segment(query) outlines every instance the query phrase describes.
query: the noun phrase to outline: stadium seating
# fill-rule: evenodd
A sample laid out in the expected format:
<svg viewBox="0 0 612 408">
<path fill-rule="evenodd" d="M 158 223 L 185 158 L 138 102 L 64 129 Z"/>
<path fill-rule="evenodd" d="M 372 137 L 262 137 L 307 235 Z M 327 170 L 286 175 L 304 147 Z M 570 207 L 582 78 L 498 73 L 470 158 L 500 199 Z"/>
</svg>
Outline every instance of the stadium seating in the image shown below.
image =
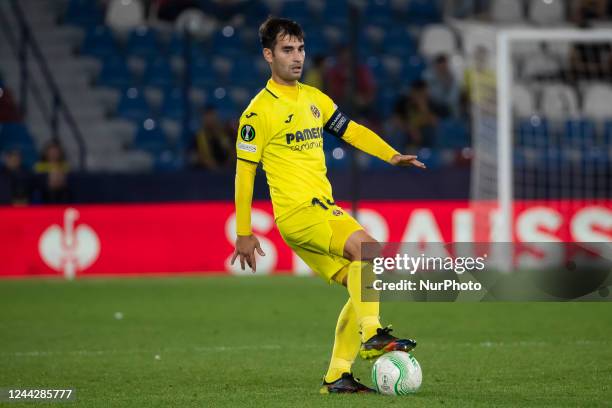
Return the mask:
<svg viewBox="0 0 612 408">
<path fill-rule="evenodd" d="M 492 20 L 501 23 L 513 23 L 522 22 L 524 18 L 522 6 L 522 2 L 514 0 L 492 0 L 490 7 L 491 7 L 490 13 Z"/>
<path fill-rule="evenodd" d="M 522 76 L 526 79 L 554 79 L 558 77 L 561 71 L 561 66 L 559 61 L 547 53 L 540 51 L 539 52 L 525 56 L 522 72 Z"/>
<path fill-rule="evenodd" d="M 595 125 L 591 120 L 585 119 L 579 119 L 577 120 L 567 120 L 565 123 L 565 127 L 562 142 L 564 146 L 571 146 L 575 148 L 586 149 L 584 148 L 596 146 L 596 138 Z"/>
<path fill-rule="evenodd" d="M 182 88 L 166 88 L 164 92 L 163 99 L 160 112 L 162 116 L 175 120 L 180 120 L 183 115 L 185 107 L 185 103 L 184 94 Z"/>
<path fill-rule="evenodd" d="M 147 63 L 142 80 L 142 84 L 145 86 L 152 86 L 165 89 L 170 87 L 176 83 L 172 70 L 167 58 L 163 57 L 159 57 Z"/>
<path fill-rule="evenodd" d="M 585 115 L 596 120 L 603 120 L 612 117 L 612 86 L 608 84 L 597 83 L 590 86 L 585 90 L 583 97 L 583 111 Z"/>
<path fill-rule="evenodd" d="M 38 159 L 38 151 L 30 134 L 26 126 L 22 123 L 2 123 L 0 126 L 0 153 L 8 151 L 17 150 L 21 153 L 23 163 L 27 168 L 31 168 Z"/>
<path fill-rule="evenodd" d="M 106 10 L 106 25 L 101 25 L 104 13 L 92 1 L 68 0 L 64 22 L 87 27 L 80 50 L 82 54 L 98 58 L 102 65 L 95 84 L 122 91 L 115 110 L 116 116 L 138 123 L 141 134 L 164 132 L 158 124 L 166 119 L 180 125 L 185 111 L 192 112 L 192 122 L 197 124 L 198 112 L 204 99 L 183 98 L 183 87 L 187 84 L 205 96 L 206 103 L 216 106 L 222 119 L 233 120 L 269 77 L 267 63 L 261 59 L 257 38 L 257 25 L 249 18 L 241 25 L 231 25 L 193 8 L 183 11 L 176 20 L 172 31 L 145 26 L 142 0 L 109 0 Z M 421 78 L 432 58 L 439 54 L 448 54 L 456 77 L 460 82 L 464 76 L 459 40 L 448 25 L 441 25 L 441 1 L 419 0 L 369 0 L 362 3 L 362 11 L 368 20 L 360 34 L 358 57 L 367 62 L 377 82 L 376 111 L 385 119 L 391 115 L 400 90 L 407 90 L 413 81 Z M 553 145 L 556 137 L 570 140 L 593 137 L 598 128 L 606 138 L 610 130 L 601 131 L 602 120 L 612 117 L 612 105 L 601 102 L 612 98 L 612 89 L 606 86 L 586 87 L 580 98 L 573 86 L 550 83 L 536 90 L 528 84 L 515 85 L 513 105 L 519 142 L 531 146 Z M 295 1 L 277 2 L 274 11 L 301 22 L 305 29 L 307 55 L 309 59 L 318 54 L 333 56 L 337 46 L 347 41 L 348 9 L 344 2 Z M 560 24 L 565 18 L 565 0 L 492 0 L 489 11 L 492 19 L 504 23 L 531 22 L 542 25 Z M 535 42 L 523 42 L 513 47 L 513 54 L 521 56 L 519 74 L 525 79 L 556 79 L 566 69 L 570 50 L 567 44 L 550 43 L 546 48 Z M 442 165 L 448 161 L 442 151 L 449 148 L 460 149 L 469 143 L 468 131 L 463 120 L 442 120 L 436 130 L 436 144 L 430 152 L 433 161 Z M 333 168 L 345 166 L 347 155 L 336 149 L 336 159 L 329 150 Z M 153 118 L 156 126 L 145 133 L 142 124 L 144 120 Z M 186 45 L 191 63 L 187 70 L 183 70 Z M 144 88 L 156 97 L 147 101 L 142 93 Z M 185 30 L 191 34 L 188 42 L 185 36 Z M 175 163 L 175 158 L 160 163 Z"/>
<path fill-rule="evenodd" d="M 531 0 L 529 4 L 528 16 L 531 22 L 544 26 L 547 26 L 564 23 L 565 19 L 565 10 L 566 6 L 564 0 Z"/>
<path fill-rule="evenodd" d="M 4 123 L 0 125 L 0 147 L 4 150 L 19 148 L 34 148 L 34 143 L 30 134 L 26 126 L 22 123 Z"/>
<path fill-rule="evenodd" d="M 439 122 L 436 130 L 435 145 L 439 148 L 443 149 L 444 148 L 459 149 L 470 146 L 469 130 L 464 122 L 456 119 L 444 119 Z"/>
<path fill-rule="evenodd" d="M 429 58 L 433 57 L 438 54 L 445 54 L 450 55 L 455 53 L 457 49 L 457 42 L 454 34 L 446 25 L 431 25 L 426 27 L 425 28 L 421 36 L 420 51 L 423 55 Z"/>
<path fill-rule="evenodd" d="M 86 33 L 85 38 L 81 46 L 80 51 L 82 54 L 96 57 L 103 60 L 108 57 L 114 56 L 119 54 L 119 50 L 111 32 L 105 25 L 98 25 L 89 28 Z"/>
<path fill-rule="evenodd" d="M 438 2 L 430 0 L 410 0 L 405 14 L 403 15 L 406 19 L 408 23 L 423 25 L 438 23 L 442 21 L 441 12 Z"/>
<path fill-rule="evenodd" d="M 85 28 L 99 25 L 103 23 L 103 15 L 102 10 L 98 7 L 98 3 L 90 0 L 69 0 L 67 6 L 64 16 L 64 22 L 68 24 L 79 26 Z"/>
<path fill-rule="evenodd" d="M 512 89 L 512 95 L 513 109 L 515 116 L 523 117 L 527 117 L 531 115 L 536 113 L 536 109 L 535 98 L 530 88 L 522 84 L 515 84 Z"/>
<path fill-rule="evenodd" d="M 518 126 L 518 136 L 517 145 L 520 146 L 533 148 L 538 147 L 542 148 L 548 146 L 552 143 L 549 133 L 549 125 L 547 119 L 542 119 L 536 116 L 526 119 L 519 119 Z"/>
<path fill-rule="evenodd" d="M 570 86 L 563 84 L 551 84 L 545 86 L 542 91 L 541 102 L 541 110 L 544 115 L 550 119 L 557 120 L 565 119 L 569 117 L 574 118 L 579 116 L 580 112 L 576 91 Z"/>
<path fill-rule="evenodd" d="M 136 131 L 133 142 L 134 148 L 152 153 L 156 155 L 161 153 L 168 148 L 168 141 L 162 129 L 154 119 L 148 118 L 143 121 Z"/>
<path fill-rule="evenodd" d="M 141 26 L 131 31 L 128 38 L 125 51 L 128 56 L 132 56 L 144 58 L 153 58 L 157 56 L 159 52 L 159 45 L 156 31 L 145 26 Z"/>
<path fill-rule="evenodd" d="M 151 110 L 141 90 L 134 87 L 129 87 L 121 95 L 117 108 L 117 116 L 126 119 L 138 122 L 150 117 L 151 115 Z"/>
<path fill-rule="evenodd" d="M 101 72 L 98 77 L 97 84 L 100 86 L 105 86 L 113 88 L 121 89 L 129 87 L 133 83 L 133 79 L 126 62 L 124 58 L 120 56 L 114 56 L 104 59 Z"/>
<path fill-rule="evenodd" d="M 117 32 L 125 32 L 143 25 L 145 21 L 144 6 L 140 0 L 111 0 L 107 7 L 105 20 L 107 25 Z"/>
<path fill-rule="evenodd" d="M 603 146 L 607 146 L 611 148 L 611 152 L 612 154 L 612 120 L 607 120 L 604 124 L 603 141 L 602 139 L 603 145 Z M 610 159 L 611 159 L 612 162 L 612 156 Z"/>
</svg>

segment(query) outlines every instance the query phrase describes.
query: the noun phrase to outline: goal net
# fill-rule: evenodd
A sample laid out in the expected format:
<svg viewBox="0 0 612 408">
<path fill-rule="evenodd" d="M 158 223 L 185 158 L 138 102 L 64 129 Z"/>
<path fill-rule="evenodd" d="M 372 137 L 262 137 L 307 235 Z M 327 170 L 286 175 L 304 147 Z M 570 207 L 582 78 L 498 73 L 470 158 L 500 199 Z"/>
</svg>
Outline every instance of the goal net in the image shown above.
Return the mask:
<svg viewBox="0 0 612 408">
<path fill-rule="evenodd" d="M 580 241 L 566 224 L 567 217 L 579 208 L 590 205 L 602 207 L 600 224 L 612 228 L 609 202 L 612 197 L 612 29 L 557 29 L 499 28 L 481 24 L 466 24 L 458 27 L 462 36 L 466 63 L 466 82 L 471 111 L 473 150 L 471 200 L 474 217 L 474 241 L 479 242 L 507 242 Z M 506 248 L 507 252 L 498 258 L 505 270 L 510 268 L 513 250 Z M 530 217 L 523 216 L 526 208 L 541 208 Z M 546 228 L 529 228 L 529 224 L 537 221 Z"/>
<path fill-rule="evenodd" d="M 545 235 L 522 236 L 515 215 L 526 206 L 541 206 L 565 215 L 578 205 L 599 204 L 606 206 L 612 196 L 612 29 L 565 29 L 497 28 L 484 25 L 466 25 L 458 28 L 462 35 L 467 67 L 466 77 L 471 111 L 473 143 L 473 158 L 471 196 L 475 215 L 475 239 L 497 242 L 536 241 Z M 558 228 L 551 220 L 551 228 Z"/>
</svg>

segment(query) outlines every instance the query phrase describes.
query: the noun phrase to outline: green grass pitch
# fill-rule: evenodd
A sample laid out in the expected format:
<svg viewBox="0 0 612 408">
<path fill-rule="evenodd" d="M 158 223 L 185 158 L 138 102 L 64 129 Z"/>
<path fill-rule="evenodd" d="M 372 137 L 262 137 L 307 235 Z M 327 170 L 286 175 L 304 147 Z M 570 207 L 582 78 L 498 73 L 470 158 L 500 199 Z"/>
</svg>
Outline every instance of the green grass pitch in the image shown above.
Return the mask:
<svg viewBox="0 0 612 408">
<path fill-rule="evenodd" d="M 612 311 L 610 303 L 388 303 L 382 305 L 383 324 L 393 323 L 394 334 L 417 338 L 419 345 L 414 353 L 423 368 L 424 380 L 419 394 L 405 397 L 318 395 L 318 389 L 330 355 L 337 315 L 346 298 L 344 288 L 329 285 L 316 278 L 279 277 L 185 277 L 171 278 L 85 279 L 73 282 L 53 280 L 0 281 L 0 387 L 37 388 L 76 388 L 76 401 L 52 406 L 97 407 L 314 407 L 433 406 L 498 407 L 531 406 L 606 406 L 612 402 Z M 355 365 L 355 374 L 370 385 L 370 362 L 360 361 Z M 9 403 L 8 407 L 33 406 L 37 403 Z"/>
</svg>

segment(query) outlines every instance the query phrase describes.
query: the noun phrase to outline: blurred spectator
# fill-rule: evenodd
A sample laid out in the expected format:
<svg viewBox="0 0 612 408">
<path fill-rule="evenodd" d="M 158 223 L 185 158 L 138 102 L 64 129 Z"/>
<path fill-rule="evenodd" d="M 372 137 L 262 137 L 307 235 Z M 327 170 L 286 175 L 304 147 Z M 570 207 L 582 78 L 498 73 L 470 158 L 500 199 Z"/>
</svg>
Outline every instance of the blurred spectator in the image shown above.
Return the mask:
<svg viewBox="0 0 612 408">
<path fill-rule="evenodd" d="M 464 97 L 467 103 L 478 105 L 487 110 L 487 106 L 495 106 L 496 102 L 496 73 L 491 67 L 491 62 L 489 50 L 483 46 L 477 46 L 472 56 L 473 62 L 469 68 L 465 69 L 464 74 Z"/>
<path fill-rule="evenodd" d="M 27 170 L 23 164 L 21 152 L 16 149 L 7 152 L 4 156 L 4 164 L 0 171 L 3 177 L 7 177 L 10 186 L 11 202 L 14 205 L 26 205 L 30 200 L 32 184 L 32 175 L 29 170 Z"/>
<path fill-rule="evenodd" d="M 445 14 L 453 17 L 462 19 L 467 18 L 481 18 L 485 17 L 489 6 L 489 2 L 485 0 L 454 0 L 450 1 L 445 1 L 444 4 Z"/>
<path fill-rule="evenodd" d="M 574 81 L 583 80 L 608 80 L 612 79 L 612 48 L 609 42 L 603 43 L 574 43 L 571 50 L 570 57 L 569 79 Z M 590 21 L 583 19 L 579 25 L 582 28 L 587 29 L 591 27 Z"/>
<path fill-rule="evenodd" d="M 571 13 L 573 21 L 579 25 L 592 20 L 606 20 L 610 15 L 612 4 L 610 4 L 609 0 L 575 0 L 570 3 L 572 7 Z"/>
<path fill-rule="evenodd" d="M 570 79 L 575 81 L 580 80 L 612 80 L 612 48 L 609 43 L 577 43 L 572 48 L 570 56 Z"/>
<path fill-rule="evenodd" d="M 12 94 L 10 90 L 4 86 L 4 82 L 1 73 L 0 75 L 0 123 L 5 122 L 21 122 L 22 118 L 18 108 L 15 102 Z"/>
<path fill-rule="evenodd" d="M 355 112 L 358 117 L 369 117 L 373 112 L 373 102 L 376 96 L 376 86 L 373 75 L 369 67 L 365 64 L 358 63 L 356 71 L 356 90 L 349 81 L 351 77 L 353 63 L 351 59 L 351 53 L 348 46 L 341 46 L 337 54 L 336 63 L 328 70 L 325 77 L 325 81 L 328 86 L 329 95 L 338 105 L 345 106 L 354 105 Z"/>
<path fill-rule="evenodd" d="M 407 140 L 406 144 L 409 149 L 421 147 L 432 147 L 434 140 L 435 130 L 438 120 L 437 116 L 432 109 L 427 83 L 422 80 L 417 80 L 412 83 L 411 88 L 407 95 L 401 96 L 396 103 L 394 111 L 394 118 L 398 128 L 407 136 Z"/>
<path fill-rule="evenodd" d="M 198 1 L 194 0 L 152 0 L 149 14 L 154 16 L 161 20 L 171 22 L 175 20 L 182 11 L 191 8 L 199 8 Z"/>
<path fill-rule="evenodd" d="M 195 136 L 194 158 L 193 161 L 196 166 L 211 169 L 215 169 L 227 167 L 234 162 L 234 148 L 233 133 L 230 127 L 222 122 L 214 106 L 206 106 L 202 113 L 202 123 L 201 127 Z"/>
<path fill-rule="evenodd" d="M 43 202 L 48 203 L 65 203 L 69 201 L 70 195 L 67 181 L 67 177 L 69 170 L 69 165 L 67 161 L 62 147 L 59 142 L 54 140 L 49 143 L 43 151 L 40 161 L 36 163 L 34 168 L 36 173 L 43 176 L 42 197 Z"/>
<path fill-rule="evenodd" d="M 433 110 L 439 117 L 458 117 L 460 112 L 460 89 L 457 81 L 449 66 L 449 61 L 447 55 L 441 54 L 435 58 L 432 66 L 425 72 L 424 77 L 428 87 L 431 104 Z"/>
<path fill-rule="evenodd" d="M 226 24 L 236 27 L 241 26 L 249 19 L 257 20 L 265 17 L 269 10 L 260 1 L 250 0 L 205 0 L 200 2 L 200 6 L 204 13 Z"/>
<path fill-rule="evenodd" d="M 319 54 L 314 57 L 312 67 L 309 69 L 304 78 L 304 83 L 308 85 L 312 86 L 324 92 L 327 92 L 325 81 L 326 63 L 326 56 Z"/>
</svg>

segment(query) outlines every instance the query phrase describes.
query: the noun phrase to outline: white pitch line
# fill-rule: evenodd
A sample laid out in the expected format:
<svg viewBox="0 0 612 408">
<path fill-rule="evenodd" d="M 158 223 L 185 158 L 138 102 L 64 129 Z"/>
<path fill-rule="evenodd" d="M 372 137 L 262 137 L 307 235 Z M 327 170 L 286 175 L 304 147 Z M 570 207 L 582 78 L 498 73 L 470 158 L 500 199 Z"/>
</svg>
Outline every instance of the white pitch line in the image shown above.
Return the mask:
<svg viewBox="0 0 612 408">
<path fill-rule="evenodd" d="M 250 350 L 270 350 L 293 349 L 302 349 L 306 348 L 315 349 L 331 349 L 330 345 L 317 344 L 297 345 L 264 344 L 260 345 L 220 346 L 196 346 L 188 348 L 166 348 L 153 350 L 133 349 L 115 350 L 117 349 L 101 350 L 86 350 L 30 351 L 0 352 L 0 356 L 17 357 L 41 357 L 59 355 L 96 356 L 114 354 L 149 354 L 153 355 L 166 353 L 187 352 L 230 352 Z M 427 349 L 446 348 L 460 349 L 462 347 L 495 348 L 512 347 L 534 347 L 567 346 L 601 345 L 612 344 L 612 341 L 602 340 L 589 340 L 579 339 L 574 341 L 568 342 L 524 341 L 503 342 L 497 341 L 466 342 L 458 343 L 422 343 L 421 348 L 427 347 Z"/>
<path fill-rule="evenodd" d="M 29 357 L 34 357 L 60 355 L 72 355 L 93 356 L 111 354 L 158 354 L 168 352 L 216 352 L 254 350 L 274 350 L 292 348 L 298 348 L 296 347 L 271 344 L 264 344 L 262 345 L 223 346 L 196 346 L 189 348 L 166 348 L 153 350 L 133 349 L 115 350 L 117 349 L 101 350 L 69 350 L 41 351 L 37 350 L 29 351 L 0 352 L 0 356 Z M 319 348 L 323 345 L 300 345 L 299 348 Z"/>
</svg>

